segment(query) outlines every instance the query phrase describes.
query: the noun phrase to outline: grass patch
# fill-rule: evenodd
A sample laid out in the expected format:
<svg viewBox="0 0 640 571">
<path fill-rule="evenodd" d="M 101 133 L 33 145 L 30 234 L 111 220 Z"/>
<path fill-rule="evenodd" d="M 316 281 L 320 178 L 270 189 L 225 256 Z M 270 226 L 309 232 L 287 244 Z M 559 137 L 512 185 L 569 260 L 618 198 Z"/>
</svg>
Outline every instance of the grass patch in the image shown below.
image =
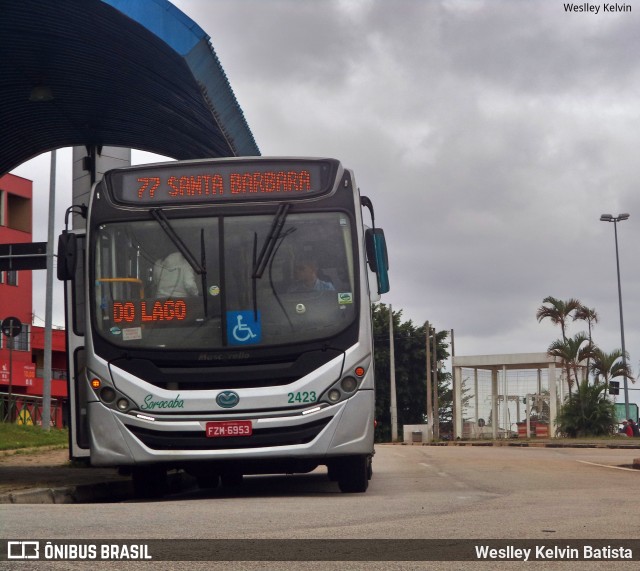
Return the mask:
<svg viewBox="0 0 640 571">
<path fill-rule="evenodd" d="M 62 448 L 68 446 L 68 430 L 52 428 L 49 432 L 45 432 L 38 426 L 19 425 L 10 423 L 0 423 L 0 450 L 9 450 L 47 446 L 54 446 Z"/>
</svg>

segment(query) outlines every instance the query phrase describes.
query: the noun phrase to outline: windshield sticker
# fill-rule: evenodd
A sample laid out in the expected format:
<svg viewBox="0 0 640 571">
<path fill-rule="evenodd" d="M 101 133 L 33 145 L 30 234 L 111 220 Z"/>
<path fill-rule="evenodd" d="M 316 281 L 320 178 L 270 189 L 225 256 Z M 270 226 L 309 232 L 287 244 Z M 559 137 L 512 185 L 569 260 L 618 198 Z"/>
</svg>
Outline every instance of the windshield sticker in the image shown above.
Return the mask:
<svg viewBox="0 0 640 571">
<path fill-rule="evenodd" d="M 210 296 L 217 296 L 220 294 L 220 290 L 219 286 L 215 285 L 210 286 L 210 287 L 208 291 Z"/>
<path fill-rule="evenodd" d="M 353 302 L 353 294 L 350 292 L 341 292 L 343 293 L 338 293 L 338 301 L 339 305 L 343 305 L 352 304 Z"/>
<path fill-rule="evenodd" d="M 253 311 L 227 311 L 227 337 L 230 345 L 247 345 L 260 343 L 262 339 L 261 320 L 260 312 L 257 312 L 257 320 Z"/>
<path fill-rule="evenodd" d="M 120 335 L 122 331 L 121 330 L 119 327 L 115 326 L 113 327 L 111 327 L 110 332 L 111 334 L 116 335 Z"/>
<path fill-rule="evenodd" d="M 142 331 L 141 327 L 135 327 L 122 330 L 122 340 L 125 341 L 134 340 L 138 340 L 142 339 Z"/>
</svg>

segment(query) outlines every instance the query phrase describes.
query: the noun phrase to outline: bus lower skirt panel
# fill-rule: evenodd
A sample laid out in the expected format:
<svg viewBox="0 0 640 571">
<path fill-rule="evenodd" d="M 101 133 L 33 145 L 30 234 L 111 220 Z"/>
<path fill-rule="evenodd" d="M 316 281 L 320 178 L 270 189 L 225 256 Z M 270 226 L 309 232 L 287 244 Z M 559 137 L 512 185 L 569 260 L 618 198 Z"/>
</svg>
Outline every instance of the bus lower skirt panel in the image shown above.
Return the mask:
<svg viewBox="0 0 640 571">
<path fill-rule="evenodd" d="M 215 450 L 255 448 L 298 445 L 310 442 L 317 437 L 327 424 L 331 421 L 332 417 L 328 417 L 305 424 L 288 427 L 261 429 L 254 429 L 252 436 L 216 438 L 207 437 L 205 431 L 198 432 L 188 431 L 174 431 L 168 432 L 151 430 L 129 425 L 124 426 L 146 446 L 154 450 Z"/>
</svg>

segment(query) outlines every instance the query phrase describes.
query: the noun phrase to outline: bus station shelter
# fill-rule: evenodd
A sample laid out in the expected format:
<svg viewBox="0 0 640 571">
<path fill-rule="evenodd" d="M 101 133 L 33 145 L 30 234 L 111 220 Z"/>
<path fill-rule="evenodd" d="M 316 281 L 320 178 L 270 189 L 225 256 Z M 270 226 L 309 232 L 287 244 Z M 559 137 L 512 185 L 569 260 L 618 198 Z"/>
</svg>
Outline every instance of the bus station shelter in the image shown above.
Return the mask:
<svg viewBox="0 0 640 571">
<path fill-rule="evenodd" d="M 193 21 L 167 0 L 0 0 L 0 176 L 43 152 L 65 147 L 86 147 L 89 155 L 86 165 L 92 162 L 108 147 L 138 149 L 177 159 L 190 159 L 238 156 L 258 156 L 260 152 L 208 35 Z"/>
<path fill-rule="evenodd" d="M 527 413 L 531 411 L 532 402 L 534 407 L 544 400 L 548 405 L 547 413 L 549 418 L 548 435 L 552 437 L 556 434 L 556 419 L 558 407 L 558 387 L 556 375 L 557 361 L 545 353 L 523 353 L 519 354 L 460 356 L 453 356 L 453 427 L 455 440 L 479 434 L 495 439 L 517 436 L 517 425 L 527 420 L 522 416 L 526 405 Z M 470 426 L 475 429 L 470 431 Z"/>
</svg>

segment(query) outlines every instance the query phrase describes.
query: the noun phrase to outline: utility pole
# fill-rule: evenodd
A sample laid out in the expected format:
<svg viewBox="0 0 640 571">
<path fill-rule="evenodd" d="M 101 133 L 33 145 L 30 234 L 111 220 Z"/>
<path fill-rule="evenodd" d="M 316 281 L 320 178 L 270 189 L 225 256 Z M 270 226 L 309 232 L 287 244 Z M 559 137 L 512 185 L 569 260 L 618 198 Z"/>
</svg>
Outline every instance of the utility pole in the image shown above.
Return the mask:
<svg viewBox="0 0 640 571">
<path fill-rule="evenodd" d="M 451 340 L 451 345 L 450 343 L 451 349 L 451 357 L 452 359 L 455 355 L 454 338 L 454 331 L 452 328 L 450 332 Z"/>
<path fill-rule="evenodd" d="M 437 348 L 437 340 L 436 329 L 433 327 L 433 356 L 432 361 L 434 365 L 433 370 L 434 375 L 433 388 L 433 418 L 434 416 L 433 429 L 434 439 L 438 440 L 440 436 L 439 429 L 439 411 L 438 388 L 438 371 Z"/>
<path fill-rule="evenodd" d="M 462 418 L 462 381 L 460 382 L 459 393 L 455 390 L 454 370 L 453 366 L 454 348 L 454 330 L 450 329 L 450 335 L 451 341 L 450 345 L 451 349 L 450 354 L 451 359 L 452 389 L 452 424 L 453 432 L 452 436 L 456 436 L 457 427 L 456 422 L 459 413 Z M 462 436 L 461 432 L 458 436 Z"/>
<path fill-rule="evenodd" d="M 392 442 L 397 442 L 398 438 L 397 406 L 396 397 L 395 361 L 393 323 L 393 318 L 392 307 L 390 303 L 389 308 L 389 339 L 390 361 L 390 388 L 391 392 L 390 399 L 390 403 Z"/>
<path fill-rule="evenodd" d="M 426 357 L 426 401 L 427 429 L 427 441 L 431 442 L 433 438 L 433 410 L 432 395 L 431 372 L 430 337 L 430 329 L 429 322 L 426 320 L 425 325 L 426 347 L 425 345 Z"/>
</svg>

